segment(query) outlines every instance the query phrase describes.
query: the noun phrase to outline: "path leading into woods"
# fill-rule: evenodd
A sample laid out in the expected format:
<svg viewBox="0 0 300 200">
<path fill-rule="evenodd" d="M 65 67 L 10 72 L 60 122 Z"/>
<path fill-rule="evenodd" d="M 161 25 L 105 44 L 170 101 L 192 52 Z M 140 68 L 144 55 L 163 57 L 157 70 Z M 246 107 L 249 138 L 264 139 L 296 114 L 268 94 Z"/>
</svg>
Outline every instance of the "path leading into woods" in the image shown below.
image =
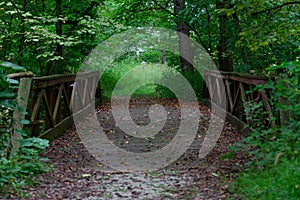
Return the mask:
<svg viewBox="0 0 300 200">
<path fill-rule="evenodd" d="M 40 183 L 34 187 L 25 189 L 26 193 L 30 195 L 28 199 L 82 199 L 87 200 L 110 199 L 204 199 L 226 199 L 228 195 L 228 185 L 233 175 L 240 171 L 243 165 L 244 159 L 242 154 L 234 155 L 232 159 L 220 159 L 220 156 L 229 152 L 228 146 L 241 139 L 241 134 L 237 133 L 231 125 L 226 122 L 221 135 L 214 149 L 210 152 L 208 156 L 201 160 L 197 157 L 201 143 L 205 135 L 205 131 L 208 127 L 210 118 L 210 112 L 208 108 L 200 104 L 201 114 L 202 114 L 197 136 L 188 151 L 175 162 L 169 166 L 158 171 L 138 173 L 122 173 L 111 170 L 95 159 L 91 155 L 85 148 L 77 134 L 75 128 L 71 128 L 51 143 L 44 156 L 49 158 L 55 170 L 42 176 L 38 177 Z M 141 140 L 136 140 L 126 135 L 119 129 L 115 125 L 109 103 L 107 103 L 98 108 L 97 112 L 98 118 L 108 138 L 117 145 L 123 148 L 128 148 L 134 151 L 152 151 L 159 148 L 167 143 L 176 133 L 176 129 L 179 125 L 180 121 L 180 108 L 177 102 L 172 100 L 144 99 L 135 99 L 131 101 L 130 110 L 132 118 L 139 124 L 147 123 L 149 105 L 160 103 L 164 106 L 168 114 L 168 119 L 163 129 L 155 137 Z"/>
</svg>

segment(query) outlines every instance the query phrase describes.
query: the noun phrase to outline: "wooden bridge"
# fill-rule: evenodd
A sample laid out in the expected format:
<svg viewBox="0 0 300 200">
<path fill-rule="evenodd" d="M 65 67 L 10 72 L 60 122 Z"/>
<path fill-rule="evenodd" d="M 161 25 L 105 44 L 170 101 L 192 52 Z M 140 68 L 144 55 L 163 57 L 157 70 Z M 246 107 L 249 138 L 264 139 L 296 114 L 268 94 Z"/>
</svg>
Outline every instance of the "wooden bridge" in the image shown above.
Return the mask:
<svg viewBox="0 0 300 200">
<path fill-rule="evenodd" d="M 84 73 L 65 75 L 57 75 L 42 77 L 34 77 L 30 74 L 12 74 L 8 77 L 20 80 L 20 86 L 17 94 L 22 97 L 18 101 L 19 105 L 28 111 L 27 117 L 30 122 L 28 127 L 30 136 L 40 137 L 49 139 L 53 139 L 64 131 L 73 124 L 73 115 L 82 112 L 90 106 L 101 103 L 101 93 L 98 72 L 88 72 Z M 264 77 L 260 77 L 230 72 L 207 71 L 204 78 L 205 82 L 203 92 L 204 101 L 208 106 L 212 103 L 219 107 L 222 112 L 226 112 L 227 120 L 231 122 L 238 130 L 244 130 L 243 132 L 248 133 L 252 131 L 249 127 L 254 124 L 247 118 L 245 111 L 245 103 L 250 102 L 257 103 L 263 101 L 263 108 L 266 113 L 265 118 L 265 126 L 272 126 L 270 119 L 274 114 L 269 102 L 270 92 L 266 90 L 260 91 L 251 91 L 256 85 L 263 85 L 268 83 L 268 78 Z M 25 116 L 16 110 L 14 114 L 14 119 L 19 119 Z M 221 95 L 226 95 L 226 102 L 221 102 Z M 15 124 L 15 129 L 20 129 L 20 125 Z M 76 80 L 77 86 L 74 85 Z M 225 87 L 220 87 L 222 85 Z M 220 108 L 225 107 L 225 109 Z"/>
<path fill-rule="evenodd" d="M 120 199 L 164 199 L 166 189 L 171 199 L 186 199 L 187 194 L 192 199 L 226 199 L 227 192 L 221 182 L 220 177 L 225 177 L 230 179 L 231 175 L 238 172 L 246 159 L 241 155 L 234 156 L 230 159 L 220 159 L 221 154 L 226 157 L 231 151 L 228 146 L 240 141 L 243 135 L 234 130 L 234 128 L 243 133 L 249 133 L 253 130 L 248 125 L 253 125 L 244 111 L 244 105 L 248 102 L 263 102 L 262 106 L 265 112 L 265 127 L 271 126 L 269 118 L 278 113 L 272 112 L 269 100 L 272 91 L 262 91 L 248 92 L 257 85 L 267 83 L 269 79 L 252 76 L 248 76 L 236 73 L 229 73 L 214 71 L 207 71 L 205 75 L 204 101 L 207 105 L 213 104 L 212 108 L 216 109 L 217 113 L 226 114 L 226 118 L 230 123 L 226 122 L 217 143 L 207 156 L 201 159 L 198 158 L 199 149 L 206 137 L 207 126 L 210 122 L 211 111 L 208 106 L 199 105 L 202 116 L 199 125 L 199 129 L 189 149 L 175 161 L 163 169 L 154 172 L 132 173 L 122 173 L 113 171 L 90 154 L 74 129 L 69 127 L 73 124 L 73 117 L 88 110 L 93 109 L 95 105 L 101 105 L 98 109 L 97 117 L 107 138 L 115 145 L 129 152 L 154 152 L 166 146 L 174 136 L 180 125 L 180 107 L 176 100 L 144 99 L 135 99 L 131 100 L 130 114 L 140 125 L 149 122 L 149 114 L 147 108 L 154 103 L 163 104 L 168 114 L 168 119 L 162 130 L 153 138 L 135 138 L 123 133 L 116 124 L 113 117 L 109 102 L 101 103 L 101 93 L 98 80 L 100 75 L 95 72 L 88 72 L 77 75 L 58 75 L 47 77 L 39 77 L 11 75 L 12 78 L 20 77 L 20 87 L 17 93 L 23 98 L 18 98 L 19 106 L 28 109 L 27 119 L 31 122 L 26 126 L 31 136 L 54 139 L 45 153 L 46 157 L 50 159 L 56 171 L 42 175 L 39 179 L 39 185 L 25 192 L 32 194 L 31 199 L 61 199 L 65 197 L 69 199 Z M 14 122 L 24 117 L 24 113 L 15 110 Z M 21 129 L 22 124 L 14 123 L 14 130 Z M 14 131 L 14 137 L 18 139 L 18 134 Z M 64 132 L 59 138 L 55 137 Z"/>
</svg>

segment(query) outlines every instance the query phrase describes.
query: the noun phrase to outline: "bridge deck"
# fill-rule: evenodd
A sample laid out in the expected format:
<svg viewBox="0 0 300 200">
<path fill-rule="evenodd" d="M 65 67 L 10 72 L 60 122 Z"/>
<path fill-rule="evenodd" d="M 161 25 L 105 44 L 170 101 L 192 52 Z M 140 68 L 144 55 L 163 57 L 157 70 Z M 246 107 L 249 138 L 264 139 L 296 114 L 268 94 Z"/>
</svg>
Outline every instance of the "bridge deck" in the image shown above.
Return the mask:
<svg viewBox="0 0 300 200">
<path fill-rule="evenodd" d="M 214 149 L 203 159 L 198 159 L 198 152 L 209 124 L 210 116 L 210 112 L 208 108 L 200 104 L 201 116 L 197 134 L 190 148 L 177 160 L 167 167 L 153 172 L 146 171 L 141 173 L 135 172 L 130 173 L 118 172 L 106 166 L 92 157 L 83 144 L 76 132 L 75 128 L 71 128 L 61 136 L 53 141 L 44 156 L 48 157 L 55 168 L 55 171 L 39 176 L 40 184 L 33 188 L 29 188 L 25 191 L 32 194 L 29 199 L 132 199 L 224 199 L 228 196 L 227 185 L 232 173 L 237 173 L 242 166 L 245 159 L 242 154 L 234 155 L 232 159 L 220 159 L 221 155 L 228 154 L 229 150 L 228 146 L 241 139 L 242 135 L 236 132 L 232 126 L 226 122 L 220 137 Z M 163 104 L 168 114 L 168 118 L 162 130 L 152 138 L 136 138 L 127 135 L 118 128 L 113 118 L 109 102 L 98 108 L 97 113 L 98 119 L 103 129 L 107 136 L 115 145 L 128 151 L 137 152 L 144 152 L 155 151 L 165 146 L 175 136 L 180 123 L 180 107 L 176 101 L 151 99 L 136 99 L 131 102 L 130 109 L 131 116 L 137 124 L 145 125 L 149 122 L 148 111 L 149 106 L 156 103 Z M 224 183 L 224 178 L 228 179 Z"/>
</svg>

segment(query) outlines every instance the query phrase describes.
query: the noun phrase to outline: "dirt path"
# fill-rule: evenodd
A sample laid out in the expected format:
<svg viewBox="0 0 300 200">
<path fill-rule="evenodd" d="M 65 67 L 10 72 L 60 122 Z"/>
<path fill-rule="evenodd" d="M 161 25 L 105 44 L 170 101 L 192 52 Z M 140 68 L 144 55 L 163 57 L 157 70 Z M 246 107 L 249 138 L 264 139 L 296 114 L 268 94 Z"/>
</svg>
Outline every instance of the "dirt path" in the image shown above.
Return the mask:
<svg viewBox="0 0 300 200">
<path fill-rule="evenodd" d="M 109 168 L 93 158 L 83 145 L 76 132 L 75 128 L 71 128 L 60 137 L 53 141 L 45 154 L 50 160 L 55 169 L 53 172 L 44 174 L 38 178 L 40 183 L 33 188 L 28 188 L 24 191 L 29 195 L 28 199 L 89 199 L 93 200 L 104 199 L 203 199 L 226 199 L 228 195 L 227 190 L 227 184 L 230 182 L 232 174 L 236 174 L 240 170 L 243 165 L 243 159 L 242 155 L 236 155 L 231 159 L 220 159 L 220 156 L 229 152 L 228 146 L 241 139 L 241 134 L 234 131 L 230 124 L 226 123 L 222 133 L 214 149 L 203 159 L 198 159 L 197 154 L 209 123 L 210 113 L 207 107 L 200 105 L 202 115 L 198 133 L 190 149 L 175 162 L 166 168 L 152 172 L 146 171 L 142 173 L 121 173 L 112 170 L 108 172 Z M 148 106 L 154 103 L 159 103 L 165 106 L 168 113 L 168 119 L 164 127 L 159 134 L 150 139 L 137 139 L 124 134 L 115 124 L 112 115 L 109 103 L 98 108 L 98 118 L 108 138 L 121 147 L 135 152 L 152 151 L 160 148 L 165 145 L 176 133 L 176 129 L 179 125 L 180 119 L 180 109 L 176 101 L 147 99 L 132 100 L 130 109 L 132 118 L 139 124 L 146 124 L 148 119 Z"/>
</svg>

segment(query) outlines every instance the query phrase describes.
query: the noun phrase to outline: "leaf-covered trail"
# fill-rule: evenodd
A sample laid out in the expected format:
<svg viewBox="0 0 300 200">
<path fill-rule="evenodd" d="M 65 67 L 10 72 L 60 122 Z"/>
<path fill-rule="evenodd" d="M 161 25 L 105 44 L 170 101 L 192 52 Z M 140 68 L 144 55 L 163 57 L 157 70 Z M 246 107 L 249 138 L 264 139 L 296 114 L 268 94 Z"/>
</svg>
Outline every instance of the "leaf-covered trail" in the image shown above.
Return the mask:
<svg viewBox="0 0 300 200">
<path fill-rule="evenodd" d="M 77 134 L 75 128 L 71 128 L 58 138 L 52 142 L 50 147 L 46 151 L 45 156 L 49 158 L 55 170 L 51 172 L 38 177 L 40 183 L 34 187 L 25 190 L 29 195 L 28 199 L 124 199 L 225 199 L 228 197 L 227 186 L 231 179 L 231 176 L 239 171 L 243 165 L 244 159 L 242 154 L 234 155 L 232 159 L 220 159 L 221 156 L 229 152 L 228 146 L 241 139 L 242 135 L 234 131 L 231 125 L 226 122 L 217 144 L 207 157 L 201 160 L 197 157 L 201 143 L 208 125 L 210 117 L 210 113 L 207 107 L 200 105 L 202 115 L 198 133 L 190 149 L 175 162 L 166 168 L 153 172 L 147 171 L 140 173 L 136 172 L 128 173 L 122 173 L 111 170 L 95 159 L 91 155 L 86 149 Z M 116 126 L 112 116 L 109 103 L 105 104 L 98 108 L 98 118 L 108 138 L 118 145 L 123 148 L 127 148 L 132 151 L 152 151 L 159 148 L 167 143 L 176 132 L 176 127 L 178 127 L 180 120 L 180 109 L 177 101 L 148 99 L 137 99 L 131 101 L 131 115 L 135 122 L 140 124 L 147 123 L 149 105 L 156 103 L 163 104 L 168 114 L 168 119 L 164 127 L 159 134 L 150 139 L 145 140 L 142 146 L 141 141 L 127 136 Z"/>
</svg>

